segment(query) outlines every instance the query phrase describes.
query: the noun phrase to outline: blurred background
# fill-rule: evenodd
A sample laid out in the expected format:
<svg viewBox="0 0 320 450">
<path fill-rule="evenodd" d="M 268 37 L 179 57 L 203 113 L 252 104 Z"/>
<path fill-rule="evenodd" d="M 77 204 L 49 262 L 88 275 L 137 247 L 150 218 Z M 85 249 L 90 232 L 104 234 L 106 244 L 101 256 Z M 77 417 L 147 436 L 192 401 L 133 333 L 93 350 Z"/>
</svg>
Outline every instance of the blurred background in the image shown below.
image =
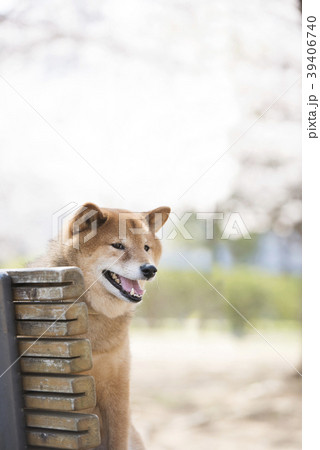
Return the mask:
<svg viewBox="0 0 320 450">
<path fill-rule="evenodd" d="M 151 284 L 133 322 L 132 337 L 133 370 L 132 408 L 135 421 L 149 449 L 291 449 L 300 449 L 300 376 L 295 369 L 301 371 L 300 340 L 301 294 L 300 57 L 300 4 L 295 0 L 271 1 L 201 0 L 61 1 L 3 1 L 0 7 L 0 142 L 1 150 L 0 179 L 1 220 L 0 225 L 0 267 L 19 267 L 45 251 L 47 241 L 53 237 L 57 212 L 90 201 L 102 206 L 144 211 L 169 204 L 177 218 L 188 212 L 190 217 L 185 226 L 194 239 L 186 239 L 178 230 L 175 239 L 171 239 L 175 223 L 167 222 L 162 239 L 164 249 L 161 269 L 155 282 Z M 244 240 L 235 224 L 232 239 L 222 239 L 227 219 L 236 211 L 252 238 Z M 226 221 L 216 221 L 212 240 L 205 237 L 205 221 L 196 219 L 196 212 L 223 212 Z"/>
</svg>

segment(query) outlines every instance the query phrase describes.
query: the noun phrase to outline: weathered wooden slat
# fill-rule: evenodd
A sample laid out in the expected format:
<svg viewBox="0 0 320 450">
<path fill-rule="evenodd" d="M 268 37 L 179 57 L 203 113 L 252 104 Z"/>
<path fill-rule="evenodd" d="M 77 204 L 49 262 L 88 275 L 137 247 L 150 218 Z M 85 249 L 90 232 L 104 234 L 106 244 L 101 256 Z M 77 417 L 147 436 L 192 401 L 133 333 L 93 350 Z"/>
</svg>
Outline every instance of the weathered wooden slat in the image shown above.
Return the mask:
<svg viewBox="0 0 320 450">
<path fill-rule="evenodd" d="M 26 413 L 27 438 L 28 444 L 33 446 L 50 447 L 68 449 L 83 449 L 94 448 L 100 444 L 100 438 L 99 421 L 97 416 L 92 414 L 64 413 L 59 413 L 27 410 Z"/>
<path fill-rule="evenodd" d="M 24 400 L 26 408 L 41 409 L 63 411 L 74 411 L 94 407 L 96 402 L 94 379 L 90 376 L 86 375 L 70 376 L 55 376 L 33 375 L 23 375 Z"/>
<path fill-rule="evenodd" d="M 25 338 L 18 338 L 20 354 L 24 352 L 24 356 L 40 356 L 47 357 L 67 358 L 78 357 L 90 351 L 90 341 L 87 339 L 67 339 L 63 340 L 49 339 L 39 339 L 37 340 Z"/>
<path fill-rule="evenodd" d="M 83 290 L 79 290 L 79 288 L 70 284 L 65 286 L 45 287 L 36 286 L 14 287 L 12 291 L 13 291 L 13 301 L 26 301 L 28 300 L 33 301 L 62 301 L 66 299 L 72 299 L 76 300 L 83 292 Z"/>
<path fill-rule="evenodd" d="M 12 284 L 13 300 L 20 301 L 32 300 L 33 301 L 53 301 L 79 298 L 84 291 L 84 285 L 82 273 L 80 269 L 76 267 L 59 267 L 57 268 L 44 268 L 16 269 L 7 271 L 11 278 Z"/>
<path fill-rule="evenodd" d="M 89 408 L 94 407 L 94 401 L 89 397 L 85 394 L 74 395 L 70 394 L 60 394 L 38 393 L 28 393 L 24 395 L 24 404 L 25 408 L 34 409 L 50 410 L 59 411 L 78 411 Z"/>
<path fill-rule="evenodd" d="M 62 373 L 66 374 L 71 373 L 77 373 L 82 371 L 89 370 L 92 366 L 91 347 L 89 339 L 70 339 L 66 340 L 40 339 L 36 341 L 29 339 L 19 338 L 19 351 L 22 356 L 20 360 L 21 369 L 23 372 L 40 373 Z"/>
<path fill-rule="evenodd" d="M 82 284 L 83 280 L 82 272 L 78 267 L 72 266 L 67 266 L 63 267 L 45 267 L 13 269 L 8 269 L 7 272 L 10 276 L 14 285 L 18 283 L 58 283 L 71 282 L 74 284 Z"/>
<path fill-rule="evenodd" d="M 20 361 L 21 369 L 23 373 L 27 372 L 32 373 L 42 373 L 63 374 L 78 373 L 92 368 L 92 363 L 87 358 L 81 357 L 73 359 L 59 359 L 41 358 L 23 357 Z"/>
<path fill-rule="evenodd" d="M 87 305 L 83 302 L 78 302 L 73 304 L 71 303 L 50 303 L 52 304 L 44 303 L 16 303 L 15 306 L 16 319 L 21 320 L 38 320 L 36 319 L 45 320 L 70 320 L 77 319 L 81 315 L 87 316 Z"/>
<path fill-rule="evenodd" d="M 17 322 L 16 327 L 17 331 L 17 335 L 26 336 L 60 337 L 69 336 L 73 336 L 85 333 L 86 331 L 86 325 L 78 319 L 74 321 L 56 321 L 58 322 L 43 321 L 39 322 L 35 321 L 23 321 Z"/>
<path fill-rule="evenodd" d="M 88 323 L 88 312 L 86 304 L 82 302 L 73 304 L 46 304 L 40 303 L 34 304 L 16 303 L 15 306 L 17 334 L 27 336 L 38 336 L 43 335 L 44 337 L 55 336 L 59 337 L 68 336 L 72 336 L 82 334 L 87 331 Z"/>
<path fill-rule="evenodd" d="M 59 392 L 66 393 L 80 393 L 85 392 L 91 390 L 94 386 L 94 378 L 89 375 L 65 375 L 61 376 L 47 375 L 23 375 L 22 379 L 23 383 L 23 389 L 26 391 Z"/>
</svg>

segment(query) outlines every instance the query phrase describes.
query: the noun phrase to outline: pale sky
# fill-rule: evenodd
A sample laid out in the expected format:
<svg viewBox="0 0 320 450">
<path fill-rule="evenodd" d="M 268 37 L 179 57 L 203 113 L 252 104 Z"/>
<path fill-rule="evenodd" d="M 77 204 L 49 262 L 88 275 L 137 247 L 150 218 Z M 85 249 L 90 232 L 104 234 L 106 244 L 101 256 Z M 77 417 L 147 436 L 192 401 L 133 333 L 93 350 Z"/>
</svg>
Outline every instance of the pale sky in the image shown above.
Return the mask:
<svg viewBox="0 0 320 450">
<path fill-rule="evenodd" d="M 274 10 L 262 2 L 242 2 L 247 14 L 243 18 L 235 0 L 227 2 L 148 2 L 141 0 L 119 2 L 112 0 L 103 5 L 97 2 L 85 7 L 58 1 L 25 8 L 16 21 L 5 23 L 1 28 L 0 37 L 5 36 L 4 47 L 9 49 L 0 66 L 0 89 L 1 200 L 8 215 L 0 223 L 0 232 L 19 236 L 22 220 L 32 241 L 38 238 L 41 242 L 48 237 L 52 213 L 70 202 L 80 203 L 91 201 L 103 206 L 118 207 L 136 210 L 147 210 L 162 205 L 169 205 L 175 210 L 195 209 L 199 211 L 211 211 L 217 201 L 227 196 L 237 173 L 236 148 L 232 149 L 180 199 L 181 195 L 226 151 L 233 140 L 244 132 L 256 117 L 246 114 L 260 105 L 267 106 L 297 77 L 300 65 L 279 80 L 277 76 L 280 54 L 285 48 L 286 58 L 293 58 L 299 41 L 298 14 L 292 1 L 272 2 Z M 259 58 L 270 58 L 275 67 L 258 96 L 247 91 L 242 94 L 237 82 L 249 77 L 253 67 L 260 65 Z M 254 41 L 248 30 L 258 13 L 261 20 L 261 31 Z M 288 104 L 293 108 L 296 102 L 297 90 L 288 95 Z M 65 34 L 65 38 L 53 40 L 54 32 Z M 273 32 L 275 21 L 280 24 L 278 35 Z M 243 103 L 246 98 L 251 106 L 243 110 Z M 285 38 L 285 47 L 280 43 L 278 37 Z M 277 129 L 270 125 L 266 132 Z M 96 169 L 107 182 L 97 175 Z"/>
</svg>

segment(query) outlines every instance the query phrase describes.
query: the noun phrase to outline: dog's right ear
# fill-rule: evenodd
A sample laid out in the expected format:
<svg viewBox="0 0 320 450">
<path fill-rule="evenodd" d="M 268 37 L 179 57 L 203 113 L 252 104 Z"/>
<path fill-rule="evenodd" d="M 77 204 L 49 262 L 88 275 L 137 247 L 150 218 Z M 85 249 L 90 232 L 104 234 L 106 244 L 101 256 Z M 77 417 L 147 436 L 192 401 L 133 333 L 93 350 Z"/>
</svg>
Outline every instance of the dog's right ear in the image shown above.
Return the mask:
<svg viewBox="0 0 320 450">
<path fill-rule="evenodd" d="M 93 221 L 96 222 L 97 227 L 98 227 L 105 223 L 107 219 L 107 216 L 103 214 L 100 208 L 96 205 L 92 203 L 88 202 L 79 208 L 69 223 L 68 232 L 68 237 L 71 238 L 76 234 L 78 234 L 82 232 L 91 230 Z"/>
</svg>

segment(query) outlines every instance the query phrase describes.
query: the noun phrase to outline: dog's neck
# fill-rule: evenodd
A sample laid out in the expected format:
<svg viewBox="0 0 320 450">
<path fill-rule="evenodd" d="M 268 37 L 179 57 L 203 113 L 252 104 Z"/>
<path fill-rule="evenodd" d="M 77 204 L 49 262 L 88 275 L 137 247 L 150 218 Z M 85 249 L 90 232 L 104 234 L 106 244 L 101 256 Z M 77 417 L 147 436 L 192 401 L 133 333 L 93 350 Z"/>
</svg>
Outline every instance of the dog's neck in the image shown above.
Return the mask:
<svg viewBox="0 0 320 450">
<path fill-rule="evenodd" d="M 95 312 L 92 313 L 90 307 L 89 312 L 89 322 L 88 331 L 86 336 L 90 339 L 93 353 L 100 353 L 109 352 L 120 346 L 124 345 L 128 343 L 128 338 L 129 328 L 132 316 L 129 313 L 115 318 L 110 318 Z"/>
</svg>

